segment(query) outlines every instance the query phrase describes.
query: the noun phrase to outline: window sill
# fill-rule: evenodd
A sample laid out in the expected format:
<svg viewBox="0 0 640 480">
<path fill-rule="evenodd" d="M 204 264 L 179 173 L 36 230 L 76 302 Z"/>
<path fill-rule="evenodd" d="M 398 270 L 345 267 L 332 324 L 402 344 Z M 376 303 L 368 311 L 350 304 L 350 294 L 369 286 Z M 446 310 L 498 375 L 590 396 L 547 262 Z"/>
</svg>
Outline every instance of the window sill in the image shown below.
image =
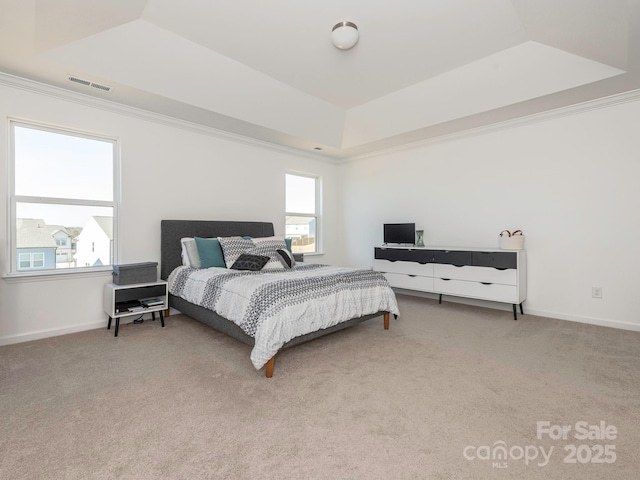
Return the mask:
<svg viewBox="0 0 640 480">
<path fill-rule="evenodd" d="M 79 278 L 105 276 L 112 278 L 112 266 L 105 267 L 76 269 L 47 270 L 43 271 L 19 272 L 6 273 L 1 277 L 8 282 L 21 282 L 38 281 L 59 280 L 62 278 L 72 279 Z"/>
</svg>

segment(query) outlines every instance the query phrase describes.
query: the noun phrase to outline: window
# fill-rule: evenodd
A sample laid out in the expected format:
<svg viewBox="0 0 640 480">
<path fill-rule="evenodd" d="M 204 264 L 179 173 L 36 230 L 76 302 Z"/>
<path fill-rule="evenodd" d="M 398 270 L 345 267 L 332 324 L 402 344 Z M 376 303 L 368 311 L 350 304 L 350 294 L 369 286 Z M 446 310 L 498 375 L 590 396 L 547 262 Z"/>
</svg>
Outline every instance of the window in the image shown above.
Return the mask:
<svg viewBox="0 0 640 480">
<path fill-rule="evenodd" d="M 294 174 L 286 174 L 285 200 L 286 206 L 286 236 L 293 239 L 292 244 L 292 252 L 297 253 L 320 253 L 320 229 L 319 225 L 320 215 L 320 181 L 318 177 Z"/>
<path fill-rule="evenodd" d="M 19 253 L 19 265 L 22 270 L 44 268 L 44 253 L 40 252 L 36 252 L 34 253 Z"/>
<path fill-rule="evenodd" d="M 114 260 L 117 218 L 117 146 L 115 140 L 49 127 L 12 121 L 10 125 L 11 141 L 11 207 L 10 224 L 11 240 L 10 245 L 11 273 L 34 269 L 45 270 L 69 269 L 85 266 L 92 267 L 112 265 Z M 62 261 L 55 249 L 69 246 L 69 241 L 61 234 L 73 236 L 72 248 L 67 251 L 66 261 Z"/>
</svg>

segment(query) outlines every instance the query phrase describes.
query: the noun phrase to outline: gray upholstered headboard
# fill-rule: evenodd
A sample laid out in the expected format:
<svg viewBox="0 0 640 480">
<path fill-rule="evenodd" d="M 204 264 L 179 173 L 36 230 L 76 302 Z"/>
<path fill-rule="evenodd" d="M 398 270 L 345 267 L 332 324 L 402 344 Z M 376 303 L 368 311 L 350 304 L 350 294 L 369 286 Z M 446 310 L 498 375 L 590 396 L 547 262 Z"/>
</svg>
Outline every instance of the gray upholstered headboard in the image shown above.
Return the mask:
<svg viewBox="0 0 640 480">
<path fill-rule="evenodd" d="M 174 269 L 182 264 L 180 239 L 184 237 L 198 237 L 209 238 L 221 236 L 239 236 L 266 237 L 274 235 L 274 228 L 272 223 L 264 222 L 220 221 L 174 220 L 161 220 L 161 278 L 165 280 Z"/>
</svg>

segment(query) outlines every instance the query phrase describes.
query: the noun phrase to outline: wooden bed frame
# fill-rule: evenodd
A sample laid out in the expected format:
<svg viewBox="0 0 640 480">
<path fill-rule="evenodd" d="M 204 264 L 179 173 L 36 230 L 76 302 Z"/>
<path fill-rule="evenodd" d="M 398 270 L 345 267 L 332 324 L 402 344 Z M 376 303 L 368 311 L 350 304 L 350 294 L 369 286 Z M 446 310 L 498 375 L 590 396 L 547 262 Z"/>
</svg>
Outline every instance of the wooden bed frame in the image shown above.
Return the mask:
<svg viewBox="0 0 640 480">
<path fill-rule="evenodd" d="M 273 224 L 265 222 L 211 221 L 179 220 L 162 220 L 161 225 L 161 278 L 167 280 L 169 275 L 174 269 L 182 264 L 180 239 L 184 237 L 200 237 L 209 238 L 221 236 L 240 236 L 263 237 L 274 236 Z M 184 314 L 235 338 L 248 345 L 254 345 L 254 339 L 246 334 L 234 323 L 205 308 L 191 303 L 181 298 L 169 294 L 169 305 Z M 282 348 L 287 348 L 346 328 L 366 320 L 380 316 L 384 316 L 384 329 L 389 330 L 389 312 L 379 312 L 374 314 L 351 319 L 331 327 L 307 334 L 293 339 L 286 343 Z M 267 363 L 265 367 L 266 378 L 271 378 L 273 374 L 275 359 L 275 355 Z M 169 316 L 168 309 L 165 316 Z"/>
</svg>

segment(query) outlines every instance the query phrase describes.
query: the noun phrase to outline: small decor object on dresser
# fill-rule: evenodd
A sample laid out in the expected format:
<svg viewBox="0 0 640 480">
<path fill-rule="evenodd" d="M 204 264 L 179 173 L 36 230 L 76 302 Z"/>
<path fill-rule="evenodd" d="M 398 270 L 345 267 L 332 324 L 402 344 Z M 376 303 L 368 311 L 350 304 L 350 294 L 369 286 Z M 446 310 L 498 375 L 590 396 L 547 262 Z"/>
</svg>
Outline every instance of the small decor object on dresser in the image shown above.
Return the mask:
<svg viewBox="0 0 640 480">
<path fill-rule="evenodd" d="M 424 247 L 424 230 L 416 230 L 417 240 L 415 246 L 418 247 Z"/>
<path fill-rule="evenodd" d="M 508 230 L 503 230 L 499 236 L 499 248 L 502 249 L 515 250 L 519 250 L 524 249 L 524 242 L 525 238 L 523 232 L 520 230 L 516 230 L 512 232 Z"/>
</svg>

